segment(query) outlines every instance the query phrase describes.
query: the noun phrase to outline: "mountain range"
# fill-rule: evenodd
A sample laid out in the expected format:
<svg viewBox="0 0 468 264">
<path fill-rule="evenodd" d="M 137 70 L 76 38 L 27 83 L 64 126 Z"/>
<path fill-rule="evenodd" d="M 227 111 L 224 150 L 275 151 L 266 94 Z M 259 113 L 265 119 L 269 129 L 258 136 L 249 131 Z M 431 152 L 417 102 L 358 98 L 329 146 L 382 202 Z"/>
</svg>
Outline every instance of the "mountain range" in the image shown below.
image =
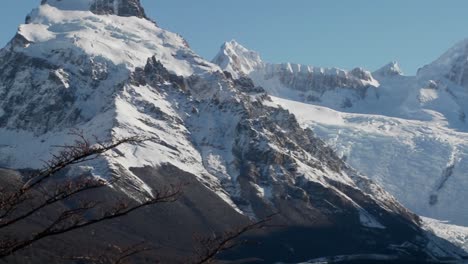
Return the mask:
<svg viewBox="0 0 468 264">
<path fill-rule="evenodd" d="M 468 168 L 465 166 L 468 153 L 467 145 L 466 102 L 468 88 L 464 79 L 466 68 L 468 41 L 462 41 L 434 62 L 421 68 L 416 76 L 404 76 L 397 62 L 393 62 L 372 73 L 361 68 L 356 68 L 350 71 L 333 68 L 324 68 L 286 63 L 282 64 L 264 63 L 258 54 L 233 41 L 224 44 L 213 61 L 234 76 L 249 76 L 257 86 L 264 87 L 268 94 L 272 96 L 274 104 L 289 110 L 296 116 L 303 127 L 311 129 L 351 165 L 382 186 L 406 206 L 418 214 L 434 218 L 448 220 L 460 225 L 468 225 L 468 208 L 464 207 L 465 192 L 468 182 L 465 175 Z"/>
<path fill-rule="evenodd" d="M 262 243 L 243 246 L 222 256 L 225 260 L 261 258 L 263 262 L 312 263 L 319 258 L 331 256 L 352 260 L 356 257 L 396 262 L 458 260 L 466 258 L 466 229 L 419 216 L 411 211 L 433 218 L 448 219 L 460 225 L 468 225 L 463 189 L 468 183 L 463 177 L 466 83 L 464 76 L 466 44 L 462 43 L 433 63 L 421 69 L 417 76 L 404 76 L 395 62 L 373 73 L 357 68 L 349 71 L 290 64 L 271 64 L 263 62 L 258 54 L 248 50 L 234 41 L 225 43 L 212 63 L 197 55 L 182 37 L 159 27 L 156 22 L 148 18 L 139 0 L 43 0 L 40 6 L 32 11 L 9 44 L 0 51 L 0 165 L 3 178 L 16 177 L 24 171 L 38 169 L 54 151 L 54 147 L 73 141 L 70 130 L 80 130 L 87 135 L 106 140 L 137 135 L 151 139 L 138 144 L 118 146 L 108 155 L 73 167 L 64 172 L 64 178 L 85 173 L 104 180 L 117 176 L 124 183 L 94 195 L 108 199 L 115 197 L 138 200 L 144 194 L 178 182 L 189 182 L 182 197 L 175 203 L 149 209 L 110 225 L 96 227 L 77 236 L 79 241 L 89 241 L 82 235 L 88 232 L 99 238 L 87 243 L 101 248 L 100 239 L 146 240 L 161 248 L 163 263 L 176 263 L 176 257 L 185 256 L 192 242 L 192 234 L 225 230 L 252 219 L 260 219 L 278 212 L 275 223 L 282 227 L 251 236 Z"/>
</svg>

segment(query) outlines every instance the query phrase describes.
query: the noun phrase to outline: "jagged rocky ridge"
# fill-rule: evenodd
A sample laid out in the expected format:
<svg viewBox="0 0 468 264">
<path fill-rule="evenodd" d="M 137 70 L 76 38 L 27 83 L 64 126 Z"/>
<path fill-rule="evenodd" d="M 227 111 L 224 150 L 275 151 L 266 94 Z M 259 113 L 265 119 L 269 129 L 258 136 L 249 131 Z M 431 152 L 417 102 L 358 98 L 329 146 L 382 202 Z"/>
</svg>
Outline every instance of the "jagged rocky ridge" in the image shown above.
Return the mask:
<svg viewBox="0 0 468 264">
<path fill-rule="evenodd" d="M 459 225 L 468 225 L 468 213 L 464 204 L 468 183 L 465 173 L 468 169 L 465 164 L 468 157 L 466 114 L 468 107 L 466 100 L 468 95 L 466 85 L 463 80 L 466 70 L 466 41 L 459 43 L 434 62 L 420 69 L 417 76 L 404 76 L 397 62 L 390 63 L 373 73 L 359 74 L 337 69 L 325 69 L 309 66 L 289 64 L 274 64 L 263 62 L 258 54 L 243 47 L 234 40 L 224 44 L 213 61 L 234 75 L 251 77 L 256 85 L 264 87 L 269 94 L 274 96 L 275 105 L 280 105 L 292 111 L 298 118 L 303 126 L 312 129 L 322 138 L 342 157 L 359 170 L 372 178 L 380 184 L 406 206 L 419 214 L 443 220 L 447 219 Z M 337 70 L 346 73 L 348 77 L 344 78 L 336 74 Z M 284 69 L 279 71 L 271 71 L 272 67 Z M 257 65 L 248 69 L 241 65 Z M 357 79 L 362 85 L 353 86 Z M 328 78 L 334 81 L 323 81 Z"/>
<path fill-rule="evenodd" d="M 348 108 L 352 107 L 354 102 L 361 100 L 369 93 L 373 93 L 378 86 L 378 82 L 373 77 L 371 73 L 360 68 L 356 68 L 350 71 L 347 71 L 336 68 L 322 68 L 305 65 L 286 63 L 280 64 L 264 63 L 259 54 L 249 50 L 233 40 L 229 42 L 224 43 L 220 51 L 212 61 L 214 63 L 232 74 L 234 78 L 242 76 L 248 76 L 253 79 L 256 85 L 265 87 L 270 95 L 287 96 L 307 102 L 315 102 L 344 108 Z M 286 88 L 290 88 L 289 92 Z M 292 89 L 295 93 L 291 93 Z"/>
<path fill-rule="evenodd" d="M 127 184 L 100 196 L 108 197 L 112 193 L 138 200 L 140 194 L 174 182 L 190 180 L 198 192 L 188 191 L 183 199 L 174 206 L 142 213 L 120 224 L 135 232 L 119 234 L 126 239 L 138 240 L 144 237 L 154 243 L 167 242 L 168 233 L 161 231 L 169 227 L 179 246 L 189 244 L 190 233 L 213 229 L 221 230 L 249 218 L 260 218 L 275 212 L 280 212 L 276 222 L 287 226 L 280 230 L 270 231 L 260 237 L 265 243 L 253 249 L 243 247 L 225 258 L 260 257 L 268 261 L 301 261 L 320 256 L 355 253 L 382 253 L 412 259 L 459 258 L 464 254 L 456 248 L 424 231 L 419 218 L 402 206 L 380 187 L 348 166 L 310 130 L 301 128 L 295 117 L 289 111 L 272 106 L 271 98 L 248 78 L 234 78 L 217 66 L 204 60 L 190 50 L 184 40 L 177 35 L 158 28 L 154 23 L 140 16 L 126 17 L 92 12 L 88 9 L 71 9 L 72 5 L 49 5 L 49 1 L 29 15 L 28 24 L 20 26 L 18 34 L 0 53 L 0 140 L 1 166 L 16 169 L 37 168 L 53 145 L 59 145 L 72 140 L 66 130 L 77 128 L 103 139 L 132 135 L 148 136 L 153 140 L 134 146 L 120 146 L 110 155 L 70 170 L 69 176 L 81 170 L 104 179 L 115 173 Z M 168 259 L 182 253 L 172 248 L 162 250 Z M 366 78 L 367 74 L 358 70 L 348 74 L 354 78 Z M 70 1 L 65 3 L 84 4 L 90 1 Z M 135 225 L 152 226 L 149 231 Z M 179 223 L 181 228 L 174 228 L 171 223 Z M 222 214 L 223 224 L 217 221 Z M 102 227 L 103 231 L 114 227 Z"/>
<path fill-rule="evenodd" d="M 234 40 L 223 44 L 221 49 L 212 61 L 223 69 L 231 73 L 234 77 L 247 76 L 253 79 L 255 84 L 259 86 L 264 86 L 268 93 L 274 96 L 328 107 L 333 109 L 351 113 L 378 114 L 393 117 L 426 121 L 426 120 L 436 118 L 432 112 L 439 112 L 446 120 L 451 128 L 466 130 L 465 118 L 468 107 L 463 103 L 467 96 L 465 85 L 466 59 L 468 55 L 466 51 L 466 41 L 461 42 L 447 52 L 434 62 L 421 68 L 416 76 L 404 76 L 397 62 L 392 62 L 386 65 L 372 73 L 361 68 L 356 68 L 349 71 L 336 68 L 322 68 L 313 66 L 288 63 L 277 64 L 264 62 L 258 53 L 247 49 Z"/>
</svg>

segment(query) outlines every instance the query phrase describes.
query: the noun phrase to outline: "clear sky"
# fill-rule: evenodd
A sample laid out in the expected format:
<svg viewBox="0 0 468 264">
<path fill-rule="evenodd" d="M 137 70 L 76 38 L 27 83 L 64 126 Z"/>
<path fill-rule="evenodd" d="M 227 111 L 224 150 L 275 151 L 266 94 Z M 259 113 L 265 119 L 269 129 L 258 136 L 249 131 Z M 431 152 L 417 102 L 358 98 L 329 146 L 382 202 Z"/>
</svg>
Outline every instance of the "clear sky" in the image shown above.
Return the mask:
<svg viewBox="0 0 468 264">
<path fill-rule="evenodd" d="M 358 66 L 373 70 L 393 60 L 399 61 L 406 74 L 413 74 L 420 67 L 434 60 L 455 43 L 468 37 L 468 0 L 237 0 L 233 1 L 217 0 L 142 0 L 149 16 L 156 20 L 162 27 L 178 33 L 186 38 L 194 50 L 207 59 L 211 59 L 224 41 L 234 39 L 249 48 L 260 52 L 265 61 L 274 62 L 292 62 L 322 66 L 333 66 L 348 69 Z M 40 0 L 1 0 L 0 19 L 0 45 L 3 46 L 14 34 L 18 24 L 23 22 L 26 14 L 40 2 Z"/>
</svg>

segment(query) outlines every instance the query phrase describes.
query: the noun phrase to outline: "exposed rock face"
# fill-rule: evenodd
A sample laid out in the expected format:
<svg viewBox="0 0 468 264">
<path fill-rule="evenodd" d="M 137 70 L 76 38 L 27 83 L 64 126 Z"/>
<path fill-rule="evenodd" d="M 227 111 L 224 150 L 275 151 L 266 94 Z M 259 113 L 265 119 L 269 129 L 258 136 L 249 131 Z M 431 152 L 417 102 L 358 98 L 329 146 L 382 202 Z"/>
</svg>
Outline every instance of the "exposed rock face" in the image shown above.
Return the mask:
<svg viewBox="0 0 468 264">
<path fill-rule="evenodd" d="M 122 71 L 104 61 L 92 60 L 70 52 L 64 56 L 79 63 L 80 67 L 79 71 L 64 69 L 61 66 L 40 58 L 28 57 L 21 53 L 11 53 L 0 58 L 0 70 L 4 73 L 0 77 L 1 94 L 3 98 L 2 105 L 3 110 L 0 119 L 0 126 L 15 129 L 29 130 L 40 134 L 48 131 L 65 127 L 88 120 L 97 113 L 79 103 L 92 97 L 100 97 L 93 88 L 108 82 L 108 71 Z M 102 99 L 100 106 L 94 105 L 96 111 L 104 111 L 105 106 L 110 103 L 110 99 Z M 31 87 L 35 87 L 35 94 L 29 93 Z M 118 89 L 119 85 L 113 80 L 114 89 Z M 114 90 L 108 90 L 106 98 L 112 94 Z M 32 122 L 36 125 L 31 126 Z"/>
<path fill-rule="evenodd" d="M 144 10 L 140 3 L 140 0 L 95 0 L 95 3 L 91 7 L 91 11 L 97 14 L 114 14 L 125 17 L 134 16 L 142 18 L 147 18 Z"/>
<path fill-rule="evenodd" d="M 322 68 L 290 63 L 276 64 L 263 62 L 258 53 L 247 49 L 235 41 L 231 41 L 223 44 L 220 51 L 212 61 L 224 70 L 229 72 L 235 78 L 239 78 L 245 76 L 252 78 L 255 84 L 264 88 L 269 94 L 309 102 L 319 102 L 325 105 L 329 104 L 342 108 L 347 108 L 353 105 L 354 102 L 362 100 L 367 94 L 375 91 L 379 84 L 373 77 L 371 73 L 361 68 L 356 68 L 350 71 L 343 70 L 335 68 Z M 345 93 L 338 92 L 346 89 Z"/>
<path fill-rule="evenodd" d="M 127 17 L 135 16 L 141 18 L 146 18 L 146 15 L 144 9 L 141 5 L 140 0 L 42 0 L 41 4 L 48 4 L 56 7 L 60 9 L 69 10 L 75 10 L 79 9 L 84 10 L 89 10 L 96 14 L 112 14 Z"/>
<path fill-rule="evenodd" d="M 294 64 L 284 64 L 280 65 L 267 65 L 265 72 L 265 79 L 268 80 L 277 77 L 285 87 L 304 92 L 309 91 L 315 92 L 319 95 L 322 95 L 328 91 L 341 88 L 352 89 L 360 92 L 358 93 L 365 93 L 365 90 L 371 86 L 371 85 L 365 82 L 372 82 L 373 79 L 369 72 L 367 72 L 359 68 L 357 68 L 349 72 L 337 69 L 326 69 L 312 68 L 307 66 Z"/>
</svg>

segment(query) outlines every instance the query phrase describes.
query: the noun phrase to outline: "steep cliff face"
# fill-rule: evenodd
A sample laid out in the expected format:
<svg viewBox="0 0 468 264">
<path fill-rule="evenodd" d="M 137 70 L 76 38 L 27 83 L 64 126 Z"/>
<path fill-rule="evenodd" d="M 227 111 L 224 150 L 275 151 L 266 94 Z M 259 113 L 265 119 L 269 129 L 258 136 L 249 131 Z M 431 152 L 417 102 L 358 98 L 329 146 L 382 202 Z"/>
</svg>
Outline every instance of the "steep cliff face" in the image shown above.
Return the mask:
<svg viewBox="0 0 468 264">
<path fill-rule="evenodd" d="M 145 12 L 139 0 L 42 0 L 41 4 L 44 5 L 46 4 L 57 8 L 63 10 L 75 10 L 90 11 L 96 14 L 111 14 L 125 17 L 129 17 L 134 16 L 142 18 L 146 18 Z"/>
<path fill-rule="evenodd" d="M 236 256 L 261 256 L 272 261 L 301 261 L 324 253 L 303 246 L 309 242 L 331 247 L 341 234 L 345 241 L 328 252 L 334 254 L 354 252 L 397 254 L 403 258 L 414 257 L 432 258 L 443 257 L 460 258 L 458 250 L 438 244 L 420 228 L 420 219 L 401 205 L 380 187 L 351 168 L 310 130 L 301 128 L 295 116 L 288 111 L 277 107 L 269 96 L 249 78 L 234 78 L 216 65 L 206 61 L 193 52 L 181 37 L 158 27 L 155 23 L 143 18 L 138 1 L 107 1 L 115 9 L 96 9 L 100 1 L 46 1 L 30 14 L 27 24 L 21 25 L 17 35 L 0 53 L 0 154 L 0 167 L 37 169 L 55 145 L 62 145 L 72 140 L 67 131 L 76 128 L 101 139 L 139 135 L 152 139 L 138 145 L 118 147 L 109 155 L 83 165 L 82 169 L 105 179 L 116 173 L 129 185 L 113 191 L 119 195 L 137 199 L 141 193 L 181 180 L 189 179 L 199 192 L 189 191 L 172 214 L 163 215 L 168 219 L 156 223 L 164 227 L 176 222 L 184 226 L 179 231 L 172 229 L 179 238 L 188 230 L 197 231 L 221 228 L 215 218 L 220 216 L 217 210 L 222 210 L 226 219 L 257 219 L 279 211 L 277 222 L 286 225 L 283 238 L 301 236 L 298 240 L 285 245 L 279 240 L 256 252 L 244 250 Z M 349 72 L 335 72 L 338 77 L 324 83 L 336 82 L 353 92 L 374 82 L 369 73 L 358 69 Z M 169 235 L 154 231 L 147 236 L 140 227 L 134 236 L 149 237 L 155 242 Z M 158 218 L 156 210 L 147 215 L 124 224 L 130 226 Z M 333 233 L 333 239 L 319 242 L 314 234 L 325 236 Z M 328 73 L 305 71 L 309 74 L 328 77 Z M 205 224 L 204 228 L 191 226 L 192 221 Z M 303 235 L 297 233 L 298 228 L 308 230 Z M 272 248 L 278 250 L 275 254 L 265 254 Z M 185 222 L 179 219 L 180 214 L 191 221 Z M 359 246 L 355 246 L 357 241 L 368 241 Z M 273 231 L 265 237 L 274 238 Z M 287 253 L 298 249 L 296 254 Z M 402 249 L 408 253 L 400 255 Z"/>
</svg>

